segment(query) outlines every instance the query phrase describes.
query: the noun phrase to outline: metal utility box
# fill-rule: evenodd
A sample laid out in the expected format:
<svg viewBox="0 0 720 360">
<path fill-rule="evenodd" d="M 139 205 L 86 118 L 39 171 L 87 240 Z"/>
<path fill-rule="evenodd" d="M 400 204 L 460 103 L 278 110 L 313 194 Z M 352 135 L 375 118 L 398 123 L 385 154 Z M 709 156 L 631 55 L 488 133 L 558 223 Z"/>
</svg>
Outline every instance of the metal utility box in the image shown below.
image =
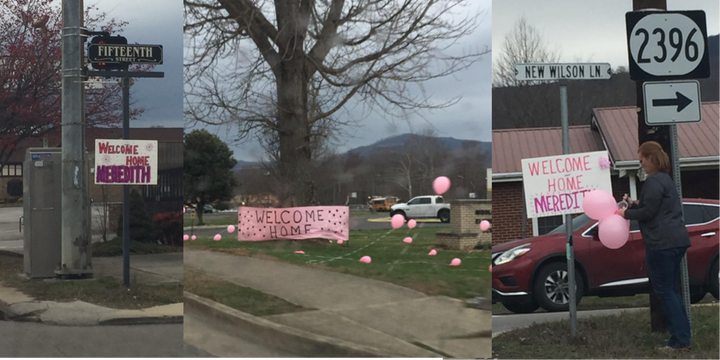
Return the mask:
<svg viewBox="0 0 720 360">
<path fill-rule="evenodd" d="M 31 148 L 27 150 L 23 167 L 23 199 L 24 271 L 30 278 L 47 278 L 56 276 L 54 272 L 61 262 L 61 171 L 62 161 L 60 148 Z"/>
</svg>

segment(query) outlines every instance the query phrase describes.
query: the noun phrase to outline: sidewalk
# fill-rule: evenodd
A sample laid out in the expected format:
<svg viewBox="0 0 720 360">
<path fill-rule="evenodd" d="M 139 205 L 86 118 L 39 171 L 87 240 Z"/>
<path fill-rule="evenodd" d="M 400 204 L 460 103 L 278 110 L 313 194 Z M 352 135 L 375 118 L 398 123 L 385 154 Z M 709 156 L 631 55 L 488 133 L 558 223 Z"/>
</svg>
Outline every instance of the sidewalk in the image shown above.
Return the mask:
<svg viewBox="0 0 720 360">
<path fill-rule="evenodd" d="M 183 318 L 183 304 L 179 303 L 152 307 L 138 310 L 116 309 L 100 306 L 81 301 L 61 302 L 40 300 L 31 298 L 13 289 L 0 285 L 0 319 L 5 318 L 10 320 L 39 322 L 56 325 L 75 326 L 174 323 L 181 323 Z M 130 259 L 131 271 L 131 281 L 138 283 L 152 285 L 182 282 L 183 252 L 174 253 L 147 255 L 131 255 Z M 122 279 L 122 257 L 111 257 L 109 258 L 93 258 L 94 278 L 110 276 Z"/>
<path fill-rule="evenodd" d="M 467 308 L 463 301 L 441 296 L 429 296 L 413 290 L 380 281 L 314 268 L 288 264 L 283 262 L 231 255 L 215 252 L 193 250 L 185 248 L 185 266 L 196 268 L 210 275 L 278 297 L 299 305 L 317 310 L 305 312 L 264 317 L 270 321 L 316 334 L 383 350 L 390 354 L 401 354 L 412 357 L 432 351 L 443 357 L 475 358 L 491 357 L 491 337 L 492 321 L 490 312 Z"/>
</svg>

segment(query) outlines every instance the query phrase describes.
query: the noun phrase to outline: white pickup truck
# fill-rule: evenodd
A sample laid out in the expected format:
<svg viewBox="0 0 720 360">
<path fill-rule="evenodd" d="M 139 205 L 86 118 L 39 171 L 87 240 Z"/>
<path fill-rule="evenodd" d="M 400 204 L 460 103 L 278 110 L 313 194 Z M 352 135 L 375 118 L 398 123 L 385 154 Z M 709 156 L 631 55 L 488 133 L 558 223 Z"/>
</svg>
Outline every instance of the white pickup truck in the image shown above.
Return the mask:
<svg viewBox="0 0 720 360">
<path fill-rule="evenodd" d="M 405 203 L 398 204 L 391 207 L 390 215 L 391 217 L 397 214 L 403 215 L 406 219 L 421 218 L 438 218 L 444 223 L 448 223 L 450 220 L 450 204 L 445 202 L 443 196 L 418 196 Z"/>
</svg>

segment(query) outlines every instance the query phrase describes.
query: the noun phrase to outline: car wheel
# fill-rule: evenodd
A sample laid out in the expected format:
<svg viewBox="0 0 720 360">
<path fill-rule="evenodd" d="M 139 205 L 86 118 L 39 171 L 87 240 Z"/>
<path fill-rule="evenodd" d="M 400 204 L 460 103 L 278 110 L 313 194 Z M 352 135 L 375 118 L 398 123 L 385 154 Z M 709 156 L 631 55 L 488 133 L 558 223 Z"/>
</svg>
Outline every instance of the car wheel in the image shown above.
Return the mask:
<svg viewBox="0 0 720 360">
<path fill-rule="evenodd" d="M 538 309 L 539 305 L 534 301 L 530 300 L 526 302 L 516 302 L 502 303 L 505 308 L 510 311 L 514 313 L 524 314 L 525 313 L 531 313 Z"/>
<path fill-rule="evenodd" d="M 438 213 L 438 217 L 442 223 L 449 223 L 450 221 L 450 212 L 446 210 L 442 210 Z"/>
<path fill-rule="evenodd" d="M 405 219 L 407 222 L 408 218 L 404 211 L 397 211 L 395 212 L 390 214 L 390 216 L 391 218 L 395 216 L 396 215 L 402 215 Z"/>
<path fill-rule="evenodd" d="M 533 285 L 533 294 L 536 302 L 544 309 L 550 312 L 565 311 L 569 310 L 569 293 L 567 264 L 563 262 L 553 262 L 540 269 Z M 584 289 L 584 284 L 579 272 L 575 270 L 576 290 L 576 304 L 580 304 Z"/>
<path fill-rule="evenodd" d="M 708 287 L 709 291 L 716 300 L 720 300 L 719 296 L 718 291 L 720 284 L 720 275 L 718 265 L 718 260 L 715 261 L 711 269 Z"/>
</svg>

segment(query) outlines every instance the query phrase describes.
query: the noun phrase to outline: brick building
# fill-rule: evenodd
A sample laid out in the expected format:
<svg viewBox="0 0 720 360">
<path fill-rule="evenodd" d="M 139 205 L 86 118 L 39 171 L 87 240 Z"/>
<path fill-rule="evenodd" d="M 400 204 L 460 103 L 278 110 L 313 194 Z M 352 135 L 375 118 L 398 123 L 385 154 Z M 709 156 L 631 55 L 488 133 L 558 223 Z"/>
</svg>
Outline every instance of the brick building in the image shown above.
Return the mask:
<svg viewBox="0 0 720 360">
<path fill-rule="evenodd" d="M 523 238 L 524 207 L 521 159 L 526 158 L 562 155 L 562 132 L 560 127 L 493 130 L 492 134 L 493 239 L 494 244 Z M 634 107 L 603 108 L 594 109 L 589 125 L 569 127 L 570 151 L 576 153 L 608 150 L 612 164 L 611 175 L 614 196 L 618 199 L 626 192 L 636 199 L 642 184 L 636 177 L 640 167 L 636 152 L 638 147 L 637 134 L 637 114 Z M 720 198 L 718 185 L 720 181 L 720 125 L 717 102 L 702 103 L 702 121 L 698 123 L 680 124 L 678 128 L 683 197 L 716 199 Z M 563 223 L 562 215 L 535 219 L 525 219 L 524 237 L 543 235 Z"/>
</svg>

